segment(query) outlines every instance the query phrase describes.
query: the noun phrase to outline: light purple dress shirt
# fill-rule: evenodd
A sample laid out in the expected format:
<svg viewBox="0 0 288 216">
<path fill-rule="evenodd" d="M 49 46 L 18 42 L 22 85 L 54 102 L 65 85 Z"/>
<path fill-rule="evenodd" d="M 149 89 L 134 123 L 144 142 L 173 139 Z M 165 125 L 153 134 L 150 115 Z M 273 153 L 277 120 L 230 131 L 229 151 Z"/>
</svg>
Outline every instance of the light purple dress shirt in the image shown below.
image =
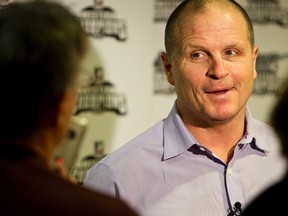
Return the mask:
<svg viewBox="0 0 288 216">
<path fill-rule="evenodd" d="M 163 120 L 101 160 L 88 171 L 83 185 L 119 198 L 127 202 L 143 216 L 222 216 L 227 215 L 229 208 L 233 209 L 234 202 L 240 202 L 243 208 L 263 190 L 284 176 L 286 167 L 284 158 L 279 155 L 279 140 L 270 126 L 257 120 L 253 119 L 247 107 L 246 112 L 247 132 L 238 143 L 234 151 L 234 155 L 227 166 L 216 156 L 197 141 L 184 125 L 175 104 L 167 118 Z"/>
</svg>

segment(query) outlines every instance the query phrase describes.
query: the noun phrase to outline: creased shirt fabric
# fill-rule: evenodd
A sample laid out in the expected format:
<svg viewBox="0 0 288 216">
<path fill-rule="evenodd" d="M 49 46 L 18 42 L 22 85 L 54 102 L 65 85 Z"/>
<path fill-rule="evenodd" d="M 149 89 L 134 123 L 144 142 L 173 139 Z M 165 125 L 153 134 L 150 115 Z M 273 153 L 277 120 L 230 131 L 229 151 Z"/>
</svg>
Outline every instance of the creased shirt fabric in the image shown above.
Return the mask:
<svg viewBox="0 0 288 216">
<path fill-rule="evenodd" d="M 240 202 L 243 208 L 263 190 L 283 177 L 286 170 L 285 160 L 280 153 L 279 140 L 270 126 L 253 118 L 246 107 L 246 133 L 238 143 L 234 151 L 234 155 L 228 165 L 224 163 L 215 155 L 199 143 L 187 129 L 181 119 L 175 103 L 167 118 L 157 123 L 149 129 L 136 137 L 104 158 L 88 170 L 83 185 L 119 198 L 125 200 L 143 216 L 223 216 L 227 214 L 236 202 Z"/>
</svg>

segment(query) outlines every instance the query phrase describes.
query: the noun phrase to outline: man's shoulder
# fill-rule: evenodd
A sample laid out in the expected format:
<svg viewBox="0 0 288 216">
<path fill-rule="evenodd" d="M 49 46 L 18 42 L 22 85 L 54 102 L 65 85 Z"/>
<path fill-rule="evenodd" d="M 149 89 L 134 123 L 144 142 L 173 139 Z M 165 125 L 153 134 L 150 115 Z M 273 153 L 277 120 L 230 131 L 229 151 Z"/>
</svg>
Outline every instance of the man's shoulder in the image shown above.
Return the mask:
<svg viewBox="0 0 288 216">
<path fill-rule="evenodd" d="M 110 167 L 114 164 L 118 164 L 122 162 L 129 161 L 134 161 L 136 162 L 140 160 L 141 161 L 144 152 L 149 151 L 149 148 L 150 149 L 157 152 L 158 150 L 159 155 L 162 154 L 163 150 L 163 123 L 162 121 L 157 123 L 145 131 L 139 134 L 132 139 L 109 154 L 99 161 L 98 163 L 104 164 Z"/>
</svg>

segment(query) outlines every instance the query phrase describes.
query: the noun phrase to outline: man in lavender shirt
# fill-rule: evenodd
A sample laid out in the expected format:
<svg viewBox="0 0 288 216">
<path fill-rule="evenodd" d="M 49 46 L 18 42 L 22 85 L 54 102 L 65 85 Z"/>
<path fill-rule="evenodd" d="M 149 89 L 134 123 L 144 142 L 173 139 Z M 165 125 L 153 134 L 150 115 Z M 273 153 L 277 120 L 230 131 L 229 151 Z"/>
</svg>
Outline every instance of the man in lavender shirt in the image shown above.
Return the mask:
<svg viewBox="0 0 288 216">
<path fill-rule="evenodd" d="M 84 186 L 93 188 L 127 201 L 143 215 L 152 216 L 170 216 L 213 215 L 217 216 L 232 215 L 242 215 L 242 209 L 256 196 L 262 191 L 283 176 L 285 172 L 285 162 L 280 153 L 279 140 L 270 126 L 253 118 L 247 106 L 247 102 L 252 93 L 254 80 L 257 78 L 256 61 L 258 54 L 258 48 L 254 43 L 254 33 L 252 24 L 247 14 L 239 4 L 232 0 L 184 0 L 174 11 L 169 18 L 165 30 L 165 51 L 161 55 L 168 82 L 175 87 L 177 98 L 169 116 L 120 148 L 104 158 L 89 170 L 84 181 Z"/>
</svg>

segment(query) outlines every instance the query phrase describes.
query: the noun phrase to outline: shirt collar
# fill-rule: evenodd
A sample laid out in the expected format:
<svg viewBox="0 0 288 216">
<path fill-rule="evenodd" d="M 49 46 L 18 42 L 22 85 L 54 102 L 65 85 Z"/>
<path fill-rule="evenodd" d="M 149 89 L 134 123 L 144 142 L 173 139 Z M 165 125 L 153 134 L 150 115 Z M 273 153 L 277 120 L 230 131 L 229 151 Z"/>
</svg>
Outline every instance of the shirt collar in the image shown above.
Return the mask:
<svg viewBox="0 0 288 216">
<path fill-rule="evenodd" d="M 184 124 L 180 116 L 176 105 L 176 101 L 175 101 L 171 111 L 168 116 L 164 122 L 164 157 L 163 155 L 164 160 L 177 156 L 186 151 L 194 144 L 198 142 L 196 140 L 194 137 L 188 130 Z"/>
<path fill-rule="evenodd" d="M 243 137 L 239 142 L 239 143 L 244 144 L 251 144 L 250 147 L 259 151 L 265 152 L 268 153 L 271 151 L 271 144 L 270 146 L 268 142 L 263 142 L 259 141 L 260 138 L 264 140 L 265 140 L 265 137 L 263 136 L 267 135 L 266 133 L 262 132 L 262 134 L 256 132 L 259 132 L 259 127 L 262 128 L 263 130 L 263 125 L 264 123 L 257 120 L 253 118 L 248 108 L 246 108 L 246 131 Z M 267 125 L 268 127 L 270 126 L 268 125 Z M 257 128 L 258 126 L 258 129 L 255 128 Z"/>
<path fill-rule="evenodd" d="M 246 106 L 246 117 L 245 115 L 246 123 L 245 121 L 246 125 L 246 130 L 243 137 L 239 142 L 239 143 L 246 144 L 251 143 L 253 139 L 255 136 L 255 131 L 253 123 L 253 119 L 251 114 L 248 108 Z"/>
<path fill-rule="evenodd" d="M 176 100 L 168 116 L 164 122 L 164 157 L 163 155 L 164 160 L 177 156 L 188 150 L 193 144 L 198 144 L 198 143 L 194 136 L 190 133 L 184 124 L 180 116 L 176 104 Z M 242 144 L 247 144 L 252 142 L 255 135 L 255 129 L 253 123 L 253 119 L 251 114 L 248 108 L 246 108 L 246 131 L 243 138 L 238 142 Z M 264 144 L 260 143 L 257 147 L 266 151 L 268 147 Z"/>
</svg>

